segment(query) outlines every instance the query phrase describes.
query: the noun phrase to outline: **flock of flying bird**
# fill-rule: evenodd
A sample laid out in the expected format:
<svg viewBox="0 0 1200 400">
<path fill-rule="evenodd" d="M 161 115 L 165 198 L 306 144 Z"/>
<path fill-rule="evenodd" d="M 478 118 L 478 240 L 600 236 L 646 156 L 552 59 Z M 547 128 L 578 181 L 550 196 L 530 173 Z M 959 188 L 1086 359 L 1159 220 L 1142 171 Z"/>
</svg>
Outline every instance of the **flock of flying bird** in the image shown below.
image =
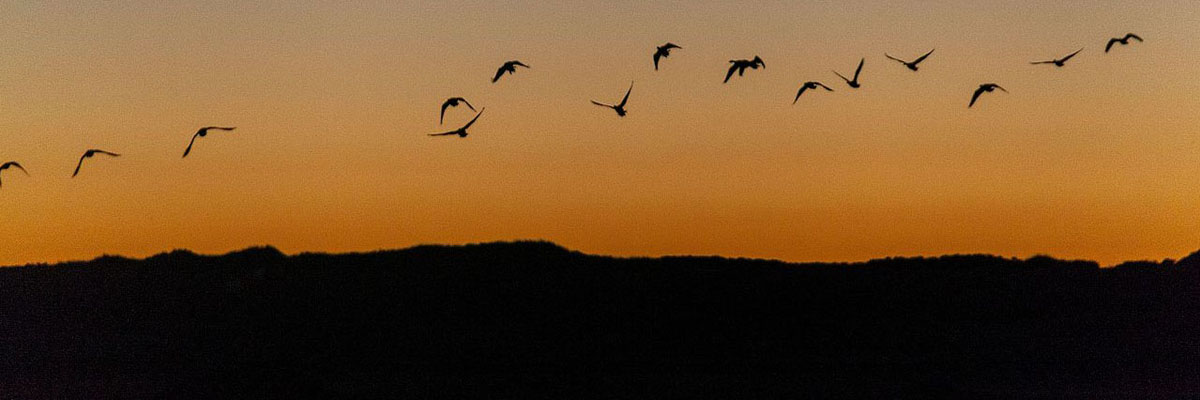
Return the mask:
<svg viewBox="0 0 1200 400">
<path fill-rule="evenodd" d="M 730 66 L 726 73 L 723 83 L 727 83 L 735 73 L 742 77 L 747 69 L 766 68 L 765 63 L 759 56 L 749 60 L 744 59 L 730 60 Z M 235 127 L 208 126 L 201 128 L 193 134 L 182 156 L 187 157 L 191 152 L 197 138 L 206 137 L 210 130 L 233 131 Z M 518 66 L 529 69 L 530 65 L 514 60 L 505 62 L 496 72 L 491 81 L 496 84 L 505 74 L 515 74 Z M 456 135 L 464 138 L 468 136 L 467 130 L 477 121 L 486 108 L 480 108 L 470 121 L 461 127 L 452 131 L 430 134 L 428 136 L 449 136 Z M 476 112 L 474 107 L 464 97 L 452 97 L 442 103 L 438 124 L 444 123 L 444 118 L 447 108 L 463 105 Z M 117 158 L 121 154 L 98 149 L 88 149 L 81 156 L 73 173 L 72 179 L 78 175 L 85 160 L 98 154 Z M 627 114 L 626 106 L 633 87 L 632 83 L 620 103 L 613 105 L 591 100 L 594 105 L 613 109 L 620 118 Z M 992 92 L 998 89 L 1007 93 L 1007 90 L 994 83 L 983 83 L 975 90 L 967 107 L 972 108 L 982 94 Z M 658 46 L 653 56 L 654 69 L 659 70 L 660 60 L 669 56 L 672 50 L 683 48 L 672 43 Z M 919 64 L 926 60 L 935 50 L 930 51 L 912 61 L 906 61 L 884 53 L 885 57 L 901 64 L 914 72 L 919 70 Z M 820 89 L 827 91 L 834 91 L 829 86 L 817 81 L 807 81 L 801 85 L 793 101 L 794 105 L 805 91 Z M 1122 37 L 1109 39 L 1105 47 L 1106 54 L 1117 44 L 1124 45 L 1130 44 L 1130 40 L 1143 41 L 1141 37 L 1131 32 Z M 865 58 L 858 64 L 852 79 L 847 78 L 838 72 L 832 71 L 852 89 L 861 87 L 859 77 L 865 62 Z M 1058 59 L 1032 62 L 1031 64 L 1051 64 L 1057 67 L 1063 67 L 1067 61 L 1079 54 L 1084 48 Z M 10 161 L 0 164 L 0 176 L 6 169 L 15 168 L 29 175 L 28 171 L 18 162 Z"/>
<path fill-rule="evenodd" d="M 742 77 L 747 69 L 766 68 L 765 63 L 761 57 L 756 56 L 752 59 L 738 59 L 729 61 L 730 65 L 726 73 L 723 83 L 728 83 L 735 73 Z M 506 74 L 515 74 L 516 67 L 531 68 L 518 60 L 506 61 L 496 72 L 492 79 L 492 83 L 496 83 Z M 975 90 L 967 107 L 972 108 L 982 94 L 993 92 L 998 89 L 1007 94 L 1007 90 L 995 83 L 983 83 Z M 633 87 L 632 83 L 620 103 L 614 105 L 591 100 L 594 105 L 613 109 L 620 118 L 627 114 L 626 106 Z M 886 53 L 885 57 L 901 64 L 914 72 L 919 70 L 919 65 L 934 53 L 934 49 L 911 61 L 906 61 Z M 654 70 L 659 70 L 660 60 L 669 56 L 671 51 L 682 47 L 670 42 L 658 47 L 653 55 Z M 831 92 L 835 90 L 819 81 L 809 81 L 801 84 L 793 101 L 794 105 L 806 91 L 820 89 Z M 865 57 L 859 63 L 851 79 L 834 70 L 833 73 L 843 80 L 852 89 L 861 88 L 859 78 L 865 63 Z M 446 136 L 457 135 L 462 138 L 468 136 L 467 129 L 476 122 L 483 110 L 481 108 L 467 124 L 453 131 L 430 134 L 430 136 Z M 445 113 L 447 108 L 463 104 L 475 112 L 475 108 L 462 97 L 453 97 L 442 103 L 439 124 L 444 122 Z M 1135 34 L 1129 33 L 1122 37 L 1109 39 L 1105 47 L 1105 53 L 1109 52 L 1115 44 L 1128 45 L 1131 39 L 1141 42 L 1142 38 Z M 1045 61 L 1035 61 L 1030 64 L 1051 64 L 1057 67 L 1063 67 L 1067 61 L 1079 54 L 1084 49 L 1080 49 L 1061 58 Z"/>
</svg>

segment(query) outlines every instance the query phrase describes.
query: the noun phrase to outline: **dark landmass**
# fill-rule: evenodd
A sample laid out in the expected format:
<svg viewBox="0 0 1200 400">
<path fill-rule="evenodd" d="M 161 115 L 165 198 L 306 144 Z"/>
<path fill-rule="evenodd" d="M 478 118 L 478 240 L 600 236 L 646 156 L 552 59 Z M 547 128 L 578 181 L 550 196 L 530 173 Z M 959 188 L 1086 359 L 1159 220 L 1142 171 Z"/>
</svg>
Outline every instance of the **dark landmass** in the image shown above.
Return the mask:
<svg viewBox="0 0 1200 400">
<path fill-rule="evenodd" d="M 1200 398 L 1200 253 L 1175 261 L 1129 263 L 1102 269 L 1096 263 L 1037 257 L 1025 260 L 976 255 L 894 259 L 847 264 L 802 264 L 708 257 L 625 259 L 585 255 L 543 241 L 450 247 L 432 246 L 365 254 L 285 256 L 273 248 L 254 248 L 221 256 L 203 256 L 180 250 L 139 260 L 105 256 L 89 262 L 0 268 L 0 398 L 488 398 L 557 399 L 726 398 Z"/>
</svg>

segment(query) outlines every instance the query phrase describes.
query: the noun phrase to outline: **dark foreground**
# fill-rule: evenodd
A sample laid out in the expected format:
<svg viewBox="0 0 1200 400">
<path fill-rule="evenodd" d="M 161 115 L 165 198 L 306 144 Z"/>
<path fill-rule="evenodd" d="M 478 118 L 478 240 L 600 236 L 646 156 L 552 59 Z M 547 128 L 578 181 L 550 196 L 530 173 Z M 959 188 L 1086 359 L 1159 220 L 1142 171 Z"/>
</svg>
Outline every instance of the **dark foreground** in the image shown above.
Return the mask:
<svg viewBox="0 0 1200 400">
<path fill-rule="evenodd" d="M 141 261 L 107 257 L 85 263 L 0 269 L 0 398 L 546 398 L 709 398 L 944 397 L 1200 398 L 1200 254 L 1177 262 L 1132 264 L 1101 270 L 1093 263 L 1036 258 L 1025 261 L 984 256 L 883 260 L 863 264 L 815 265 L 709 258 L 621 259 L 582 255 L 543 242 L 452 247 L 424 247 L 374 254 L 285 256 L 272 249 L 254 249 L 213 258 L 178 251 Z"/>
</svg>

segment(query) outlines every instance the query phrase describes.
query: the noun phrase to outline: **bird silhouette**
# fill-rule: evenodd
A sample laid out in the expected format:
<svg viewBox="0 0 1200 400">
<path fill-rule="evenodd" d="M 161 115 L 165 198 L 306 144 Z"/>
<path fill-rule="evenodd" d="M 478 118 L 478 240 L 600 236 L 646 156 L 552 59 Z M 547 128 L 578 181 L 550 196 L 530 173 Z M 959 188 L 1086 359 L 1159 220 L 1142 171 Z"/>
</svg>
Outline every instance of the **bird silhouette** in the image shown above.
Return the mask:
<svg viewBox="0 0 1200 400">
<path fill-rule="evenodd" d="M 918 64 L 925 60 L 929 56 L 933 53 L 935 49 L 932 49 L 931 51 L 911 62 L 909 62 L 893 57 L 886 53 L 885 54 L 886 57 L 895 61 L 899 62 L 904 65 L 908 68 L 913 71 L 918 71 Z"/>
<path fill-rule="evenodd" d="M 794 105 L 797 102 L 799 98 L 806 90 L 811 89 L 823 88 L 827 91 L 832 91 L 834 90 L 825 85 L 819 82 L 811 81 L 809 82 L 805 82 L 799 89 L 793 102 Z"/>
<path fill-rule="evenodd" d="M 862 69 L 865 62 L 865 58 L 862 58 L 854 74 L 854 78 L 852 80 L 847 78 L 836 71 L 833 71 L 836 75 L 842 79 L 852 88 L 859 88 L 861 83 L 857 82 Z"/>
<path fill-rule="evenodd" d="M 1127 33 L 1124 37 L 1118 38 L 1113 38 L 1109 40 L 1105 48 L 1105 53 L 1108 53 L 1115 43 L 1119 43 L 1122 45 L 1128 45 L 1130 39 L 1134 39 L 1139 42 L 1143 42 L 1143 39 L 1139 36 L 1135 34 L 1131 33 Z"/>
<path fill-rule="evenodd" d="M 465 99 L 461 97 L 453 97 L 448 99 L 442 104 L 441 109 L 441 113 L 439 119 L 439 124 L 442 124 L 444 120 L 444 113 L 448 107 L 458 106 L 460 102 L 464 104 L 473 111 L 476 111 L 470 103 Z"/>
<path fill-rule="evenodd" d="M 760 66 L 765 69 L 765 64 L 761 58 L 756 55 L 753 60 L 747 60 L 743 59 L 739 60 L 730 60 L 731 65 L 728 71 L 723 83 L 727 83 L 736 70 L 738 76 L 743 76 L 744 72 L 746 68 L 754 69 L 758 69 Z"/>
<path fill-rule="evenodd" d="M 671 50 L 674 49 L 682 49 L 682 47 L 669 42 L 662 46 L 658 46 L 656 51 L 653 56 L 654 65 L 656 72 L 659 68 L 659 62 L 660 58 L 664 58 L 668 57 Z"/>
<path fill-rule="evenodd" d="M 521 62 L 516 60 L 512 60 L 504 63 L 497 71 L 495 75 L 492 80 L 492 84 L 496 82 L 503 76 L 505 72 L 512 74 L 516 72 L 516 66 L 522 66 L 520 67 L 530 68 L 529 66 Z"/>
<path fill-rule="evenodd" d="M 457 135 L 460 137 L 464 138 L 468 136 L 467 130 L 470 126 L 474 124 L 479 117 L 486 108 L 483 108 L 477 113 L 475 117 L 462 127 L 453 131 L 446 132 L 440 133 L 429 134 L 429 136 L 440 136 Z"/>
<path fill-rule="evenodd" d="M 1066 61 L 1067 61 L 1076 55 L 1084 49 L 1082 48 L 1060 59 L 1056 59 L 1047 61 L 1042 61 L 1030 62 L 1034 65 L 1043 64 L 1052 64 L 1057 67 L 1063 67 Z"/>
<path fill-rule="evenodd" d="M 627 91 L 627 92 L 619 104 L 615 105 L 611 105 L 602 103 L 592 100 L 591 102 L 596 105 L 611 108 L 616 111 L 619 117 L 624 117 L 627 112 L 625 106 L 627 102 L 633 86 L 633 82 L 631 82 L 631 85 Z"/>
<path fill-rule="evenodd" d="M 3 171 L 12 167 L 19 169 L 23 172 L 28 176 L 28 172 L 18 163 L 14 161 L 10 161 L 0 165 L 0 175 Z M 2 181 L 0 181 L 0 185 L 2 185 Z"/>
<path fill-rule="evenodd" d="M 211 126 L 201 128 L 194 134 L 190 141 L 188 146 L 185 150 L 182 157 L 186 157 L 190 152 L 192 148 L 197 137 L 205 137 L 208 133 L 208 131 L 213 129 L 227 131 L 231 131 L 237 128 L 235 127 L 221 127 Z"/>
<path fill-rule="evenodd" d="M 972 107 L 980 96 L 984 93 L 988 93 L 992 92 L 996 89 L 999 89 L 1007 94 L 1007 90 L 994 83 L 986 83 L 980 85 L 978 89 L 975 90 L 970 102 L 968 108 Z"/>
<path fill-rule="evenodd" d="M 113 157 L 118 157 L 121 155 L 114 153 L 97 149 L 89 149 L 82 155 L 72 176 L 72 178 L 78 175 L 84 160 L 92 157 L 96 154 L 104 154 Z"/>
</svg>

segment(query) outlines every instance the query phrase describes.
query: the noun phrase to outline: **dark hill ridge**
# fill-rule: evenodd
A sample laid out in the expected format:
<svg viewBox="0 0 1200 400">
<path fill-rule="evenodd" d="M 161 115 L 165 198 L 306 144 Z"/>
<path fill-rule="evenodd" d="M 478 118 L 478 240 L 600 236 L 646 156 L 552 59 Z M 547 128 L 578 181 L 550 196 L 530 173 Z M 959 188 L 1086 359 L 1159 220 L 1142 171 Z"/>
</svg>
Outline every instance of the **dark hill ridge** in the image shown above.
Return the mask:
<svg viewBox="0 0 1200 400">
<path fill-rule="evenodd" d="M 1177 261 L 1127 263 L 1108 269 L 1087 261 L 1063 261 L 1041 256 L 1023 260 L 981 255 L 881 259 L 862 263 L 811 264 L 711 257 L 618 258 L 586 255 L 544 241 L 425 247 L 367 253 L 286 255 L 268 246 L 215 256 L 176 251 L 136 260 L 109 255 L 87 262 L 0 268 L 0 398 L 465 398 L 748 398 L 807 397 L 1196 398 L 1200 391 L 1200 252 Z"/>
<path fill-rule="evenodd" d="M 716 256 L 666 256 L 656 258 L 660 260 L 696 260 L 700 262 L 724 262 L 783 265 L 802 267 L 859 267 L 863 266 L 874 267 L 917 266 L 934 267 L 977 266 L 1040 267 L 1101 268 L 1097 262 L 1082 260 L 1062 260 L 1040 255 L 1023 260 L 983 254 L 956 254 L 936 257 L 892 257 L 861 262 L 815 263 L 796 263 L 767 259 L 745 258 L 731 258 Z M 536 256 L 567 255 L 597 257 L 574 251 L 548 241 L 517 241 L 513 242 L 492 242 L 462 245 L 422 245 L 400 250 L 384 250 L 361 253 L 344 253 L 339 255 L 345 256 L 413 254 L 448 253 L 483 253 L 489 256 L 497 254 L 515 254 L 521 256 Z M 144 260 L 149 263 L 162 263 L 197 262 L 201 260 L 250 258 L 264 260 L 278 260 L 290 257 L 272 246 L 259 246 L 215 256 L 200 255 L 188 250 L 179 249 L 154 255 Z M 1146 267 L 1167 268 L 1200 268 L 1200 250 L 1178 261 L 1168 259 L 1160 262 L 1150 261 L 1130 261 L 1114 266 L 1138 268 Z M 54 264 L 29 264 L 24 267 L 76 267 L 91 264 L 103 265 L 124 262 L 135 262 L 139 260 L 114 255 L 105 255 L 88 262 L 65 262 Z M 324 256 L 335 257 L 339 254 L 313 253 L 301 253 L 300 256 Z M 626 259 L 655 259 L 644 257 L 634 257 Z"/>
</svg>

